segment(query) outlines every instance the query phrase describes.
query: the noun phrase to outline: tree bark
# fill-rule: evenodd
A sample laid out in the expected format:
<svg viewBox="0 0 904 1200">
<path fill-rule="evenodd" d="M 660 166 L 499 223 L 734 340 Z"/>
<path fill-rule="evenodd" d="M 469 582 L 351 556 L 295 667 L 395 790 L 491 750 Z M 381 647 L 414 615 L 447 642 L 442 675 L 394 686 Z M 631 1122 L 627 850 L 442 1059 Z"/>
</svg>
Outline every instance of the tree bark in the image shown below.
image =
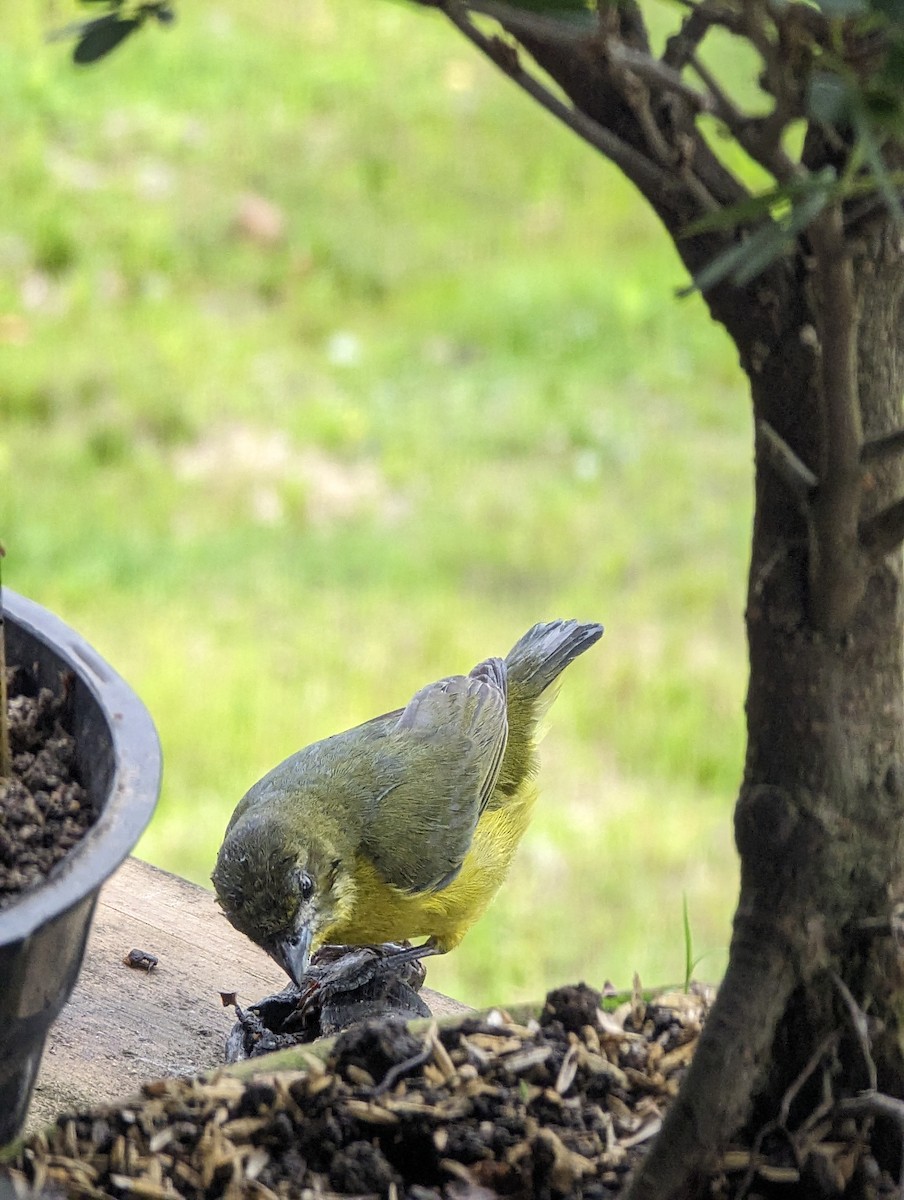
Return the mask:
<svg viewBox="0 0 904 1200">
<path fill-rule="evenodd" d="M 760 448 L 756 465 L 756 502 L 746 618 L 750 657 L 747 760 L 735 814 L 735 835 L 741 859 L 741 888 L 726 976 L 683 1090 L 633 1189 L 631 1198 L 692 1195 L 714 1150 L 747 1123 L 746 1144 L 779 1111 L 783 1098 L 827 1033 L 850 1026 L 836 976 L 866 1013 L 879 1086 L 901 1096 L 904 979 L 894 928 L 904 886 L 904 659 L 900 553 L 872 568 L 851 622 L 837 637 L 815 630 L 810 618 L 807 528 L 800 507 Z M 740 328 L 732 331 L 750 375 L 754 412 L 770 423 L 808 466 L 823 459 L 817 330 L 820 304 L 801 254 L 800 286 L 784 305 L 777 339 L 764 358 Z M 896 233 L 889 220 L 876 228 L 855 257 L 857 388 L 865 436 L 873 438 L 898 427 L 904 374 L 904 342 L 900 306 L 903 271 Z M 864 478 L 866 513 L 885 508 L 901 493 L 898 461 L 889 461 Z M 842 1040 L 846 1089 L 869 1088 L 869 1065 L 856 1037 Z"/>
</svg>

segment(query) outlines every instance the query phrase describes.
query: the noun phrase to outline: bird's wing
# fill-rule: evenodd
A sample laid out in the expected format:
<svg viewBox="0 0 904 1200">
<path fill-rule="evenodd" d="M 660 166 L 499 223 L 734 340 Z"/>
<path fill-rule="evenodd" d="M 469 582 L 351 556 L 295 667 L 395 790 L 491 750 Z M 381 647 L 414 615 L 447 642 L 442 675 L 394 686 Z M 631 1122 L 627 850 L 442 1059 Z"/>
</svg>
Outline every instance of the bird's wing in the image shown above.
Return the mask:
<svg viewBox="0 0 904 1200">
<path fill-rule="evenodd" d="M 388 883 L 415 892 L 441 889 L 454 879 L 470 846 L 478 818 L 485 807 L 498 779 L 508 733 L 506 710 L 506 669 L 500 659 L 490 659 L 474 668 L 470 675 L 446 678 L 419 690 L 402 712 L 390 738 L 395 746 L 400 767 L 373 805 L 361 848 Z"/>
<path fill-rule="evenodd" d="M 230 831 L 249 810 L 268 804 L 287 795 L 303 793 L 315 775 L 338 758 L 348 754 L 346 747 L 360 742 L 362 733 L 371 741 L 385 739 L 395 727 L 404 710 L 398 709 L 370 719 L 353 728 L 303 748 L 281 762 L 252 786 L 242 798 L 231 816 L 226 833 Z"/>
</svg>

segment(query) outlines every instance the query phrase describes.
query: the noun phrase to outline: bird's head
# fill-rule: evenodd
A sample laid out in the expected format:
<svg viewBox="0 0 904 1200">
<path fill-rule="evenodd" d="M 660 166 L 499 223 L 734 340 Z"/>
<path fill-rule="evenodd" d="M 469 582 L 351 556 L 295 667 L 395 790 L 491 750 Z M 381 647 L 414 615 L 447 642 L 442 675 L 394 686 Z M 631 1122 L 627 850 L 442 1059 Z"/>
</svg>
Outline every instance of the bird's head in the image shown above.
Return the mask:
<svg viewBox="0 0 904 1200">
<path fill-rule="evenodd" d="M 310 953 L 326 940 L 326 933 L 349 908 L 353 900 L 354 882 L 334 838 L 325 831 L 310 829 L 299 830 L 279 812 L 246 815 L 229 830 L 219 852 L 212 878 L 219 904 L 232 925 L 262 947 L 298 985 L 308 965 Z"/>
</svg>

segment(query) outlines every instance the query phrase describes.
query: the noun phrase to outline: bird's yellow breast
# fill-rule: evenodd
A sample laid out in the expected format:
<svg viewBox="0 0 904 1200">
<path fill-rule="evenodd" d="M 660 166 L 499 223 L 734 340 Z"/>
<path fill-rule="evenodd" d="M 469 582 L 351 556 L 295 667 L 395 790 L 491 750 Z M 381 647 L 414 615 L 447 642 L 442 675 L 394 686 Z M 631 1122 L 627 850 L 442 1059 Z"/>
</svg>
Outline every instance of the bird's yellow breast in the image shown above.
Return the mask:
<svg viewBox="0 0 904 1200">
<path fill-rule="evenodd" d="M 498 808 L 487 809 L 480 818 L 470 847 L 458 876 L 441 891 L 411 894 L 387 884 L 368 861 L 358 858 L 354 871 L 355 895 L 344 917 L 325 931 L 320 941 L 338 944 L 355 944 L 432 937 L 441 953 L 450 950 L 460 942 L 471 925 L 481 916 L 506 876 L 516 848 L 528 825 L 537 793 L 535 786 L 529 782 Z"/>
</svg>

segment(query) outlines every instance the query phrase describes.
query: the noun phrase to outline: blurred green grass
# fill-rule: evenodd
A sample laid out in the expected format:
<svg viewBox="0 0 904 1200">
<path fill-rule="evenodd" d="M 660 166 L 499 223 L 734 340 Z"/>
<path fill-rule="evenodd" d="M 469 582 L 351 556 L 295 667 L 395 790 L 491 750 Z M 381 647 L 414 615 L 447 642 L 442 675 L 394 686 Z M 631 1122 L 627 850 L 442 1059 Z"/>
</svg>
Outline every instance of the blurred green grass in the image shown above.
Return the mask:
<svg viewBox="0 0 904 1200">
<path fill-rule="evenodd" d="M 184 2 L 173 29 L 149 29 L 94 70 L 72 68 L 67 46 L 42 40 L 69 10 L 17 4 L 0 9 L 0 122 L 5 168 L 0 190 L 0 457 L 6 583 L 56 610 L 95 644 L 141 693 L 157 721 L 167 762 L 163 798 L 139 854 L 205 883 L 231 807 L 255 779 L 298 746 L 402 703 L 420 684 L 506 650 L 533 621 L 564 615 L 604 621 L 604 641 L 568 672 L 544 742 L 539 812 L 504 891 L 457 952 L 430 964 L 430 983 L 472 1002 L 529 998 L 562 979 L 673 981 L 683 974 L 682 893 L 687 895 L 702 976 L 721 974 L 737 885 L 729 818 L 742 762 L 743 603 L 751 506 L 749 417 L 745 390 L 731 345 L 697 300 L 673 298 L 686 278 L 664 235 L 621 177 L 484 65 L 438 19 L 394 5 L 342 0 Z M 284 229 L 260 230 L 261 200 L 275 206 Z"/>
</svg>

